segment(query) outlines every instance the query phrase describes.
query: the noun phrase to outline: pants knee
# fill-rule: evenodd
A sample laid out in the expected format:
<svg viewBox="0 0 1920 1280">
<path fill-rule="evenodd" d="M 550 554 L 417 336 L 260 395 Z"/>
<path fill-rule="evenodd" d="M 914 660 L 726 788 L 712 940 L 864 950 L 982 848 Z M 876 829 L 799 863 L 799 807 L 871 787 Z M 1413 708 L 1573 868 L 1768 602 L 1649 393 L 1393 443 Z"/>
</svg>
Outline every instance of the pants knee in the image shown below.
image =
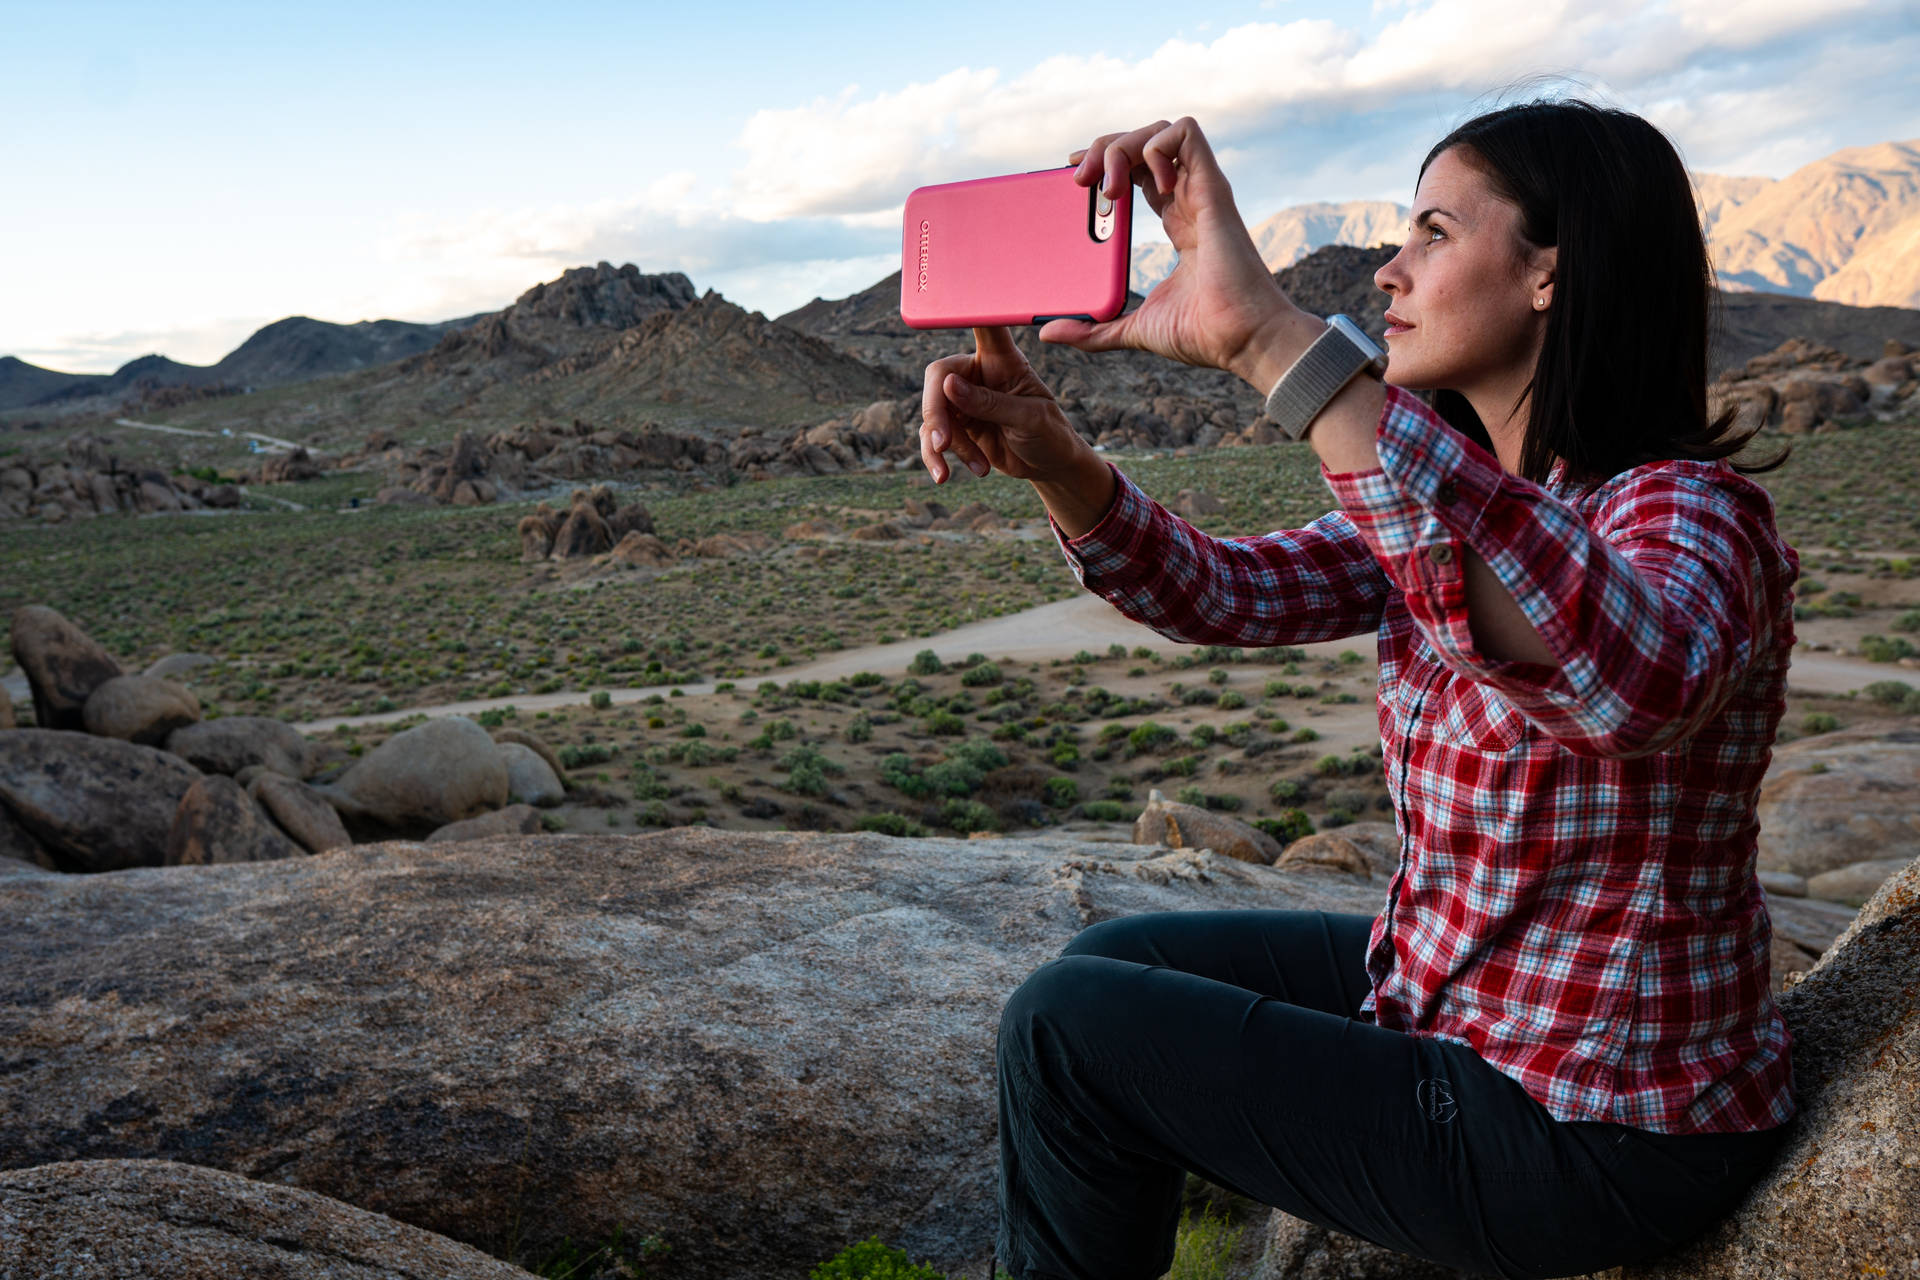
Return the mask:
<svg viewBox="0 0 1920 1280">
<path fill-rule="evenodd" d="M 1002 1057 L 1015 1052 L 1031 1062 L 1043 1027 L 1088 1006 L 1106 957 L 1065 954 L 1040 965 L 1007 999 L 1000 1018 L 997 1050 Z"/>
<path fill-rule="evenodd" d="M 1087 955 L 1138 961 L 1143 950 L 1141 941 L 1150 922 L 1146 913 L 1109 919 L 1081 929 L 1064 947 L 1060 956 Z"/>
</svg>

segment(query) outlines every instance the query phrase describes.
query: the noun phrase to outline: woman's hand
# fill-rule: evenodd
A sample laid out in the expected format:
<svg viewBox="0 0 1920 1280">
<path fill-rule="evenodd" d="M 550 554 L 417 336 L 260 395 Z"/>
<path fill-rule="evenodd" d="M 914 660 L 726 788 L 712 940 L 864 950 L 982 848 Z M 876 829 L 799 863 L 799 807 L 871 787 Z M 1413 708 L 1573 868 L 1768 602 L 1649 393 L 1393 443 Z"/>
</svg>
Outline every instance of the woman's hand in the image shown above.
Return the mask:
<svg viewBox="0 0 1920 1280">
<path fill-rule="evenodd" d="M 1286 298 L 1261 259 L 1234 204 L 1231 189 L 1197 123 L 1190 116 L 1171 123 L 1160 121 L 1124 134 L 1103 135 L 1089 148 L 1069 155 L 1079 166 L 1074 179 L 1082 185 L 1098 185 L 1112 200 L 1131 199 L 1130 184 L 1138 182 L 1180 257 L 1173 273 L 1153 288 L 1139 308 L 1106 323 L 1054 319 L 1040 330 L 1040 339 L 1090 351 L 1129 348 L 1147 350 L 1188 364 L 1226 369 L 1251 380 L 1251 352 L 1305 344 L 1324 326 Z"/>
<path fill-rule="evenodd" d="M 949 356 L 930 362 L 925 371 L 920 438 L 922 460 L 937 483 L 944 483 L 949 473 L 943 450 L 950 450 L 977 475 L 985 475 L 990 467 L 1016 479 L 1049 480 L 1070 471 L 1086 449 L 1051 393 L 1016 347 L 1007 326 L 974 327 L 975 353 Z"/>
</svg>

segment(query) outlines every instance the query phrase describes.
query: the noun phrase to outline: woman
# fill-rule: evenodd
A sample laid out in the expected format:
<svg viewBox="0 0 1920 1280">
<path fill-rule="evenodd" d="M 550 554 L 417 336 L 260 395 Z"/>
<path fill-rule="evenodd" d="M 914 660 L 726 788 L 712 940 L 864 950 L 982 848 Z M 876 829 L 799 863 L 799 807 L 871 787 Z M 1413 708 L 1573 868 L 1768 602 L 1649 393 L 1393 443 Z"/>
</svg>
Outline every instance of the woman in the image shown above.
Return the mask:
<svg viewBox="0 0 1920 1280">
<path fill-rule="evenodd" d="M 1467 123 L 1437 145 L 1421 168 L 1408 241 L 1374 279 L 1389 298 L 1385 381 L 1361 371 L 1301 421 L 1340 508 L 1300 529 L 1229 541 L 1202 535 L 1149 499 L 1079 439 L 1003 329 L 976 329 L 976 352 L 935 361 L 926 371 L 921 454 L 936 481 L 949 474 L 943 451 L 1035 484 L 1078 580 L 1161 633 L 1183 641 L 1264 647 L 1379 632 L 1379 719 L 1402 853 L 1377 919 L 1306 911 L 1184 912 L 1125 917 L 1088 927 L 1009 999 L 1000 1027 L 1000 1262 L 1018 1279 L 1156 1277 L 1169 1267 L 1185 1170 L 1309 1221 L 1456 1268 L 1511 1277 L 1572 1275 L 1664 1253 L 1725 1215 L 1769 1164 L 1794 1113 L 1788 1033 L 1769 991 L 1769 922 L 1754 872 L 1755 800 L 1783 703 L 1797 557 L 1777 536 L 1768 494 L 1725 459 L 1746 442 L 1706 416 L 1708 265 L 1685 171 L 1668 140 L 1636 116 L 1570 101 L 1508 107 Z M 1289 302 L 1260 261 L 1200 127 L 1185 118 L 1102 138 L 1076 159 L 1078 180 L 1117 195 L 1138 181 L 1179 252 L 1178 268 L 1133 312 L 1105 324 L 1056 319 L 1039 336 L 1092 352 L 1128 346 L 1234 372 L 1265 394 L 1327 327 Z M 1433 389 L 1439 414 L 1408 392 Z"/>
</svg>

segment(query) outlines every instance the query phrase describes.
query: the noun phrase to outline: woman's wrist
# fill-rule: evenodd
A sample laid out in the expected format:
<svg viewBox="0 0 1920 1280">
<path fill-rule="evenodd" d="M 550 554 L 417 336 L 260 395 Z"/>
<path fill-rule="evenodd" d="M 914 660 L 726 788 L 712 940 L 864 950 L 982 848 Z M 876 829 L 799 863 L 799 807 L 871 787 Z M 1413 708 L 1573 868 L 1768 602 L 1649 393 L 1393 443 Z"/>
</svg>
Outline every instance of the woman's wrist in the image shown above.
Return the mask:
<svg viewBox="0 0 1920 1280">
<path fill-rule="evenodd" d="M 1325 322 L 1295 305 L 1276 289 L 1274 303 L 1266 308 L 1245 337 L 1221 366 L 1246 382 L 1264 397 L 1307 348 L 1325 330 Z"/>
<path fill-rule="evenodd" d="M 1082 442 L 1069 467 L 1051 478 L 1029 480 L 1055 522 L 1069 539 L 1080 537 L 1098 525 L 1112 505 L 1118 488 L 1107 462 Z"/>
</svg>

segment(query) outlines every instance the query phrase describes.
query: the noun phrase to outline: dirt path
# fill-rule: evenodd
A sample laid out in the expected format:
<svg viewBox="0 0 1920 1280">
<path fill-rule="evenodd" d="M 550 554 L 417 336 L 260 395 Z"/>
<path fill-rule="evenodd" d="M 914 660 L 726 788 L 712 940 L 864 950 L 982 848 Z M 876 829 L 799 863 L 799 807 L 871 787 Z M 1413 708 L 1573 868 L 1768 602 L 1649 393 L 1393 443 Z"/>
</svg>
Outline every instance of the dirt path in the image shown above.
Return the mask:
<svg viewBox="0 0 1920 1280">
<path fill-rule="evenodd" d="M 764 676 L 740 678 L 733 683 L 746 690 L 771 680 L 832 679 L 869 669 L 888 676 L 904 673 L 915 654 L 927 648 L 948 663 L 978 652 L 992 659 L 1046 661 L 1086 650 L 1103 655 L 1110 644 L 1148 645 L 1165 654 L 1192 650 L 1195 646 L 1177 644 L 1124 617 L 1099 597 L 1085 595 L 962 627 L 934 636 L 848 650 Z M 1795 693 L 1843 694 L 1877 680 L 1904 679 L 1920 685 L 1920 672 L 1822 653 L 1800 652 L 1793 656 L 1788 683 Z M 333 717 L 294 725 L 304 733 L 321 733 L 343 724 L 378 724 L 416 715 L 470 715 L 510 704 L 522 712 L 582 705 L 585 696 L 576 691 L 472 700 L 356 717 Z M 1360 652 L 1368 661 L 1359 671 L 1372 672 L 1377 647 L 1374 635 L 1299 646 L 1313 657 L 1333 657 L 1346 648 Z M 712 693 L 714 680 L 680 685 L 608 690 L 614 704 L 633 702 L 678 688 L 687 696 Z M 1362 714 L 1371 723 L 1374 708 L 1367 706 Z"/>
<path fill-rule="evenodd" d="M 115 425 L 176 434 L 212 438 L 221 438 L 221 433 L 141 422 L 125 418 L 115 419 Z M 262 441 L 281 449 L 290 451 L 301 446 L 297 443 L 257 432 L 241 432 L 241 437 Z"/>
</svg>

